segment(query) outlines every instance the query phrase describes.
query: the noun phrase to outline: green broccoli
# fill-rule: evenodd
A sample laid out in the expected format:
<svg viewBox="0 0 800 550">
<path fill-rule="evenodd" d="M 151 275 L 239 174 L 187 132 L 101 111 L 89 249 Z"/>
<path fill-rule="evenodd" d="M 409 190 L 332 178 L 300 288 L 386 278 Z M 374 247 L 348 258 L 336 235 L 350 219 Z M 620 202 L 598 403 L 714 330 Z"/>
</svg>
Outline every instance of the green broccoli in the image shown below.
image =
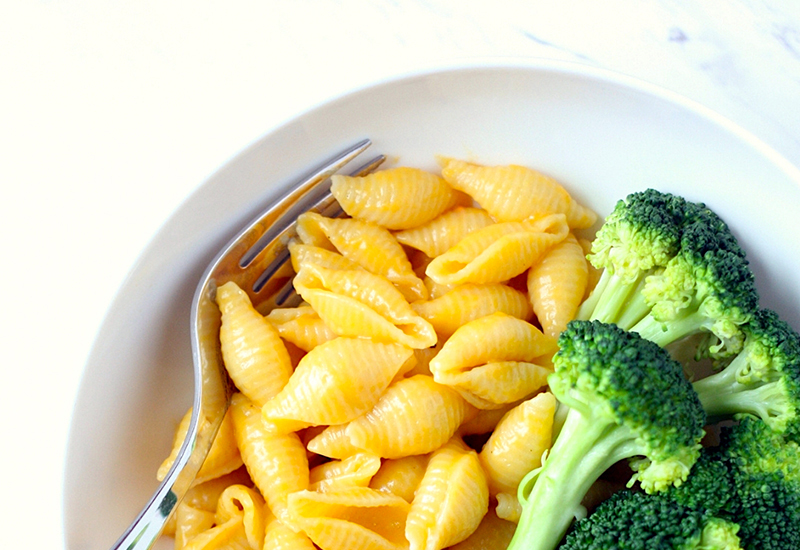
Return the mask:
<svg viewBox="0 0 800 550">
<path fill-rule="evenodd" d="M 681 505 L 663 494 L 649 495 L 634 491 L 620 491 L 604 502 L 588 517 L 576 522 L 559 548 L 563 550 L 736 550 L 742 548 L 738 535 L 739 525 L 703 510 Z"/>
<path fill-rule="evenodd" d="M 649 312 L 629 329 L 664 347 L 687 336 L 703 333 L 708 337 L 698 350 L 698 355 L 719 358 L 730 356 L 740 352 L 743 342 L 742 325 L 748 322 L 758 307 L 758 296 L 755 286 L 754 277 L 744 253 L 728 230 L 720 233 L 716 215 L 705 214 L 683 227 L 679 253 L 668 262 L 663 270 L 648 277 L 641 291 L 641 296 L 651 307 Z"/>
<path fill-rule="evenodd" d="M 800 439 L 800 336 L 772 310 L 760 309 L 743 328 L 745 338 L 743 348 L 722 370 L 695 382 L 694 386 L 709 417 L 713 419 L 731 418 L 737 413 L 748 413 L 758 416 L 772 428 L 792 439 Z"/>
<path fill-rule="evenodd" d="M 619 201 L 596 235 L 588 259 L 595 267 L 602 270 L 598 284 L 576 314 L 578 319 L 614 323 L 625 329 L 634 331 L 664 347 L 687 336 L 703 333 L 708 337 L 699 345 L 698 354 L 722 357 L 738 352 L 742 339 L 740 325 L 748 320 L 759 303 L 753 277 L 744 252 L 727 224 L 705 204 L 690 202 L 672 194 L 648 189 Z"/>
<path fill-rule="evenodd" d="M 707 511 L 714 515 L 729 514 L 735 507 L 735 491 L 730 462 L 725 454 L 717 447 L 705 447 L 702 451 L 685 482 L 677 486 L 670 487 L 663 493 L 666 497 L 675 501 L 679 504 L 693 509 Z"/>
<path fill-rule="evenodd" d="M 630 483 L 637 481 L 646 492 L 657 492 L 684 481 L 699 455 L 706 415 L 690 382 L 685 378 L 681 365 L 659 346 L 612 324 L 595 321 L 572 321 L 558 339 L 560 348 L 553 358 L 555 370 L 548 378 L 549 388 L 558 399 L 569 407 L 562 427 L 541 468 L 528 474 L 518 488 L 523 513 L 509 549 L 554 549 L 575 518 L 586 514 L 580 503 L 590 487 L 604 472 L 618 461 L 632 459 L 631 465 L 635 473 Z"/>
<path fill-rule="evenodd" d="M 730 463 L 735 494 L 734 499 L 736 506 L 730 518 L 740 525 L 740 535 L 744 547 L 765 550 L 800 548 L 800 447 L 796 442 L 787 440 L 758 418 L 748 415 L 739 415 L 737 425 L 722 430 L 721 436 L 720 451 Z"/>
<path fill-rule="evenodd" d="M 633 193 L 618 202 L 596 234 L 588 259 L 596 268 L 603 269 L 599 280 L 590 296 L 581 306 L 576 318 L 584 320 L 596 319 L 605 322 L 618 322 L 620 317 L 629 313 L 631 297 L 637 295 L 646 277 L 665 265 L 678 252 L 687 203 L 683 198 L 667 193 L 649 189 L 642 192 Z"/>
</svg>

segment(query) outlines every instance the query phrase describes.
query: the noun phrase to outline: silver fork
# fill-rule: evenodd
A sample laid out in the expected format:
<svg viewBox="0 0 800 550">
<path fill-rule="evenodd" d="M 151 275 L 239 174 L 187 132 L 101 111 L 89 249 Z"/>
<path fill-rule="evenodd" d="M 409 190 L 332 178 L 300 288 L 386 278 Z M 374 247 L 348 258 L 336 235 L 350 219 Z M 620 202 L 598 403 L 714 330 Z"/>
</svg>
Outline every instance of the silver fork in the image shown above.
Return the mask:
<svg viewBox="0 0 800 550">
<path fill-rule="evenodd" d="M 329 177 L 341 170 L 372 143 L 368 140 L 363 140 L 349 147 L 317 167 L 291 189 L 289 193 L 255 219 L 230 242 L 213 260 L 202 277 L 193 299 L 191 333 L 194 368 L 194 392 L 192 413 L 189 430 L 171 468 L 146 506 L 111 549 L 150 549 L 161 533 L 170 515 L 192 484 L 209 450 L 227 409 L 233 389 L 222 363 L 219 341 L 220 314 L 215 302 L 216 287 L 232 280 L 248 294 L 256 307 L 269 299 L 274 306 L 291 301 L 291 268 L 288 251 L 289 240 L 295 235 L 295 221 L 298 215 L 307 211 L 315 211 L 328 215 L 337 215 L 340 210 L 330 192 Z M 350 174 L 363 176 L 378 167 L 385 158 L 381 154 Z"/>
</svg>

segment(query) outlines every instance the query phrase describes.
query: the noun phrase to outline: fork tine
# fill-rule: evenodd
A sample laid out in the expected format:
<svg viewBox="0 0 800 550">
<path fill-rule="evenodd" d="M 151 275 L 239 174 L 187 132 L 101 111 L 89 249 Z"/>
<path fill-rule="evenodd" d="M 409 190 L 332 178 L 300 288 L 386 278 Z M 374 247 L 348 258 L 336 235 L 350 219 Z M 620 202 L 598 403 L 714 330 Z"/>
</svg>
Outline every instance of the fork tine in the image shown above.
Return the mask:
<svg viewBox="0 0 800 550">
<path fill-rule="evenodd" d="M 281 220 L 288 218 L 293 221 L 281 229 L 282 223 L 277 220 L 269 242 L 259 240 L 260 246 L 259 255 L 265 255 L 257 258 L 258 264 L 266 266 L 253 284 L 252 292 L 257 295 L 263 295 L 265 300 L 273 307 L 283 306 L 295 298 L 291 277 L 287 281 L 285 277 L 278 277 L 279 285 L 274 284 L 273 278 L 283 272 L 282 268 L 290 259 L 288 245 L 292 238 L 296 236 L 296 216 L 307 211 L 314 211 L 328 217 L 337 217 L 343 213 L 341 207 L 330 192 L 330 184 L 326 181 L 321 187 L 323 193 L 315 193 L 310 198 L 299 201 Z M 354 177 L 366 175 L 380 166 L 387 158 L 383 155 L 377 155 L 348 174 Z M 256 261 L 254 257 L 251 261 L 252 268 Z"/>
<path fill-rule="evenodd" d="M 275 206 L 266 212 L 239 235 L 236 240 L 248 243 L 250 245 L 239 261 L 239 266 L 246 269 L 261 250 L 262 244 L 272 241 L 275 237 L 274 221 L 281 217 L 288 216 L 298 209 L 298 200 L 306 200 L 305 196 L 311 194 L 312 198 L 317 193 L 316 189 L 320 183 L 326 181 L 332 175 L 340 170 L 367 148 L 371 145 L 371 140 L 365 139 L 347 149 L 315 169 L 305 178 L 303 182 L 293 189 L 278 201 Z M 325 192 L 321 189 L 320 194 Z"/>
</svg>

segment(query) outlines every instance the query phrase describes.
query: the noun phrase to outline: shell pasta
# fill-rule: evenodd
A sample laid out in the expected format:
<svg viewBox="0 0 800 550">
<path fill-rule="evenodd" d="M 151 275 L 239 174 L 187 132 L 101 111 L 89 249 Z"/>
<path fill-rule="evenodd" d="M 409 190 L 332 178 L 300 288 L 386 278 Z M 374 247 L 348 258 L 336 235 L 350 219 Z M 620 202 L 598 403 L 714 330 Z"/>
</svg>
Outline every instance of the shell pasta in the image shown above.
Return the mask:
<svg viewBox="0 0 800 550">
<path fill-rule="evenodd" d="M 287 243 L 290 261 L 285 266 L 299 300 L 288 306 L 259 309 L 234 282 L 217 288 L 222 358 L 235 389 L 230 408 L 198 478 L 176 510 L 164 534 L 174 536 L 176 549 L 308 550 L 421 550 L 506 548 L 520 513 L 515 491 L 525 473 L 539 466 L 551 443 L 556 399 L 546 390 L 558 334 L 577 311 L 595 277 L 586 261 L 586 238 L 579 233 L 597 218 L 552 178 L 523 166 L 484 166 L 442 156 L 440 173 L 407 167 L 391 168 L 360 177 L 333 176 L 332 191 L 345 213 L 336 218 L 310 212 L 297 217 L 297 235 Z M 168 471 L 188 429 L 190 410 L 177 428 L 171 452 L 158 471 L 161 478 Z"/>
</svg>

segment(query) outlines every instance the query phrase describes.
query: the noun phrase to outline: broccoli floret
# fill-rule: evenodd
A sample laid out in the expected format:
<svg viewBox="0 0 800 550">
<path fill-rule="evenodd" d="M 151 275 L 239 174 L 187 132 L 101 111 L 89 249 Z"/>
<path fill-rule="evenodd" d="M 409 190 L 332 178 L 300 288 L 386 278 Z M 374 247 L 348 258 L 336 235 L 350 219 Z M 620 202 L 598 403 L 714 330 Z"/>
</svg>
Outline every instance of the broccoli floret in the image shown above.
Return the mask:
<svg viewBox="0 0 800 550">
<path fill-rule="evenodd" d="M 605 220 L 592 243 L 592 249 L 588 257 L 593 266 L 603 270 L 597 285 L 591 295 L 581 306 L 576 318 L 584 320 L 594 319 L 606 322 L 619 322 L 619 318 L 632 308 L 631 297 L 637 294 L 646 277 L 665 265 L 679 250 L 682 226 L 684 222 L 686 202 L 682 197 L 649 189 L 628 195 L 625 200 L 620 200 Z"/>
<path fill-rule="evenodd" d="M 764 422 L 755 416 L 743 414 L 736 417 L 738 421 L 736 425 L 721 429 L 720 451 L 731 464 L 734 474 L 740 477 L 744 476 L 779 475 L 800 494 L 800 443 L 786 439 L 783 435 L 773 430 Z"/>
<path fill-rule="evenodd" d="M 741 414 L 738 425 L 722 430 L 720 449 L 730 463 L 735 487 L 735 509 L 731 515 L 732 520 L 739 524 L 743 547 L 767 550 L 800 548 L 800 446 L 796 443 L 785 439 L 758 418 Z"/>
<path fill-rule="evenodd" d="M 694 383 L 695 388 L 709 417 L 713 419 L 728 419 L 739 413 L 748 413 L 758 416 L 774 430 L 783 433 L 789 438 L 797 440 L 800 436 L 800 336 L 772 310 L 760 309 L 742 329 L 745 336 L 742 350 L 720 371 Z"/>
<path fill-rule="evenodd" d="M 739 526 L 723 518 L 716 517 L 706 511 L 682 505 L 662 495 L 648 495 L 633 491 L 620 491 L 603 503 L 588 517 L 577 522 L 560 547 L 561 550 L 732 550 L 741 549 L 738 536 Z"/>
<path fill-rule="evenodd" d="M 740 535 L 743 547 L 763 550 L 784 550 L 792 548 L 800 548 L 800 496 L 794 487 L 779 474 L 758 474 L 760 475 L 739 476 L 737 498 L 740 505 L 736 520 L 740 527 Z"/>
<path fill-rule="evenodd" d="M 687 336 L 703 332 L 708 336 L 698 349 L 699 355 L 722 357 L 739 352 L 742 340 L 740 325 L 748 321 L 758 303 L 753 277 L 744 252 L 727 224 L 705 204 L 690 202 L 678 196 L 649 189 L 643 192 L 631 194 L 623 201 L 619 201 L 598 232 L 587 259 L 597 268 L 602 270 L 598 284 L 576 314 L 578 319 L 614 323 L 625 329 L 634 331 L 664 347 Z"/>
<path fill-rule="evenodd" d="M 520 522 L 509 548 L 534 550 L 555 548 L 574 518 L 586 515 L 580 503 L 591 485 L 616 462 L 627 459 L 636 459 L 630 464 L 635 472 L 630 484 L 638 481 L 646 492 L 657 492 L 684 481 L 699 455 L 706 415 L 689 381 L 685 378 L 681 365 L 659 346 L 612 324 L 595 321 L 572 321 L 558 339 L 560 348 L 553 359 L 555 371 L 548 377 L 549 388 L 555 396 L 569 407 L 562 427 L 541 468 L 528 474 L 519 487 L 519 496 L 522 507 Z"/>
<path fill-rule="evenodd" d="M 708 447 L 703 449 L 685 482 L 677 486 L 670 487 L 663 493 L 666 497 L 675 501 L 679 504 L 693 509 L 707 511 L 715 515 L 722 514 L 729 514 L 735 507 L 735 490 L 730 463 L 718 447 Z"/>
<path fill-rule="evenodd" d="M 701 215 L 683 228 L 680 250 L 667 264 L 662 271 L 647 278 L 640 294 L 651 307 L 650 312 L 629 329 L 664 347 L 687 336 L 703 333 L 708 337 L 698 350 L 698 356 L 708 356 L 717 359 L 733 355 L 741 350 L 744 339 L 742 326 L 750 320 L 758 307 L 758 296 L 755 286 L 754 277 L 744 253 L 729 230 L 720 232 L 719 218 L 714 214 Z"/>
</svg>

